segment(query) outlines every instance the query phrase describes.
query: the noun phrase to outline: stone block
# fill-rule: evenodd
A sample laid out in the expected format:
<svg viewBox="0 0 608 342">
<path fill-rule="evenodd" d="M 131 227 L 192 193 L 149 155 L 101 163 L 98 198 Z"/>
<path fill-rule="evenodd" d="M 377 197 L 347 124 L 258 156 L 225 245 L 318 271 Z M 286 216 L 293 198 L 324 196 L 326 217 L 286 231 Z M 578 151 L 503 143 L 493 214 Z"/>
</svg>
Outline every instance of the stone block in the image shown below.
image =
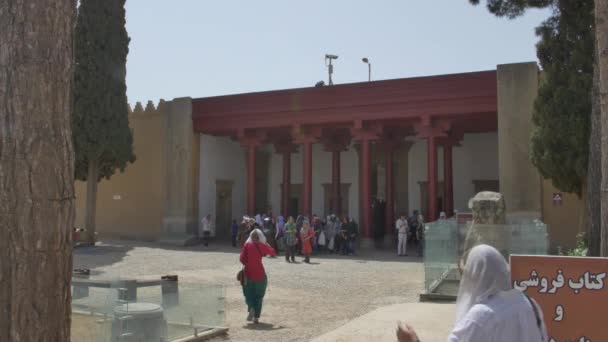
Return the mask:
<svg viewBox="0 0 608 342">
<path fill-rule="evenodd" d="M 473 217 L 473 224 L 506 224 L 506 209 L 504 197 L 501 193 L 491 192 L 479 192 L 475 197 L 471 198 L 469 202 L 469 207 L 472 211 Z"/>
</svg>

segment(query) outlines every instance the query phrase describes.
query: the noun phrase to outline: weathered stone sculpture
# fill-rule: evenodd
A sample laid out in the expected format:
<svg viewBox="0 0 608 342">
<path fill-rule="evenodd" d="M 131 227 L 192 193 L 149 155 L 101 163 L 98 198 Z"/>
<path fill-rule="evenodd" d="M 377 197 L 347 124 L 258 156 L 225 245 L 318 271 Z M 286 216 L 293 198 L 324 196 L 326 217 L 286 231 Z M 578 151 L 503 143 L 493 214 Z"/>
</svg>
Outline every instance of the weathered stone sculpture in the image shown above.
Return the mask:
<svg viewBox="0 0 608 342">
<path fill-rule="evenodd" d="M 468 232 L 465 242 L 464 255 L 466 259 L 467 252 L 475 246 L 481 244 L 487 244 L 493 246 L 506 256 L 510 241 L 510 231 L 506 225 L 506 208 L 504 198 L 502 194 L 494 192 L 480 192 L 469 201 L 469 207 L 472 211 L 473 217 L 473 222 Z"/>
</svg>

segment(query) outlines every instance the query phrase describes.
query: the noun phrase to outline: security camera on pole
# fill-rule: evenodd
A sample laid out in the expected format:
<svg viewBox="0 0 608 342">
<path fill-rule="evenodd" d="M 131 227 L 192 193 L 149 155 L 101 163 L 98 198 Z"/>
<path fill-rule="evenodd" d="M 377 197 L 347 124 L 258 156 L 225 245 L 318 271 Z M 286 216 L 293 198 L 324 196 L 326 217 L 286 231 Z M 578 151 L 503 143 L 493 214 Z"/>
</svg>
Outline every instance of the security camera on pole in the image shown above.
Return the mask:
<svg viewBox="0 0 608 342">
<path fill-rule="evenodd" d="M 329 76 L 328 85 L 333 85 L 332 75 L 333 73 L 333 69 L 332 60 L 338 59 L 338 56 L 336 55 L 326 54 L 325 57 L 325 61 L 326 65 L 328 68 L 328 72 Z"/>
</svg>

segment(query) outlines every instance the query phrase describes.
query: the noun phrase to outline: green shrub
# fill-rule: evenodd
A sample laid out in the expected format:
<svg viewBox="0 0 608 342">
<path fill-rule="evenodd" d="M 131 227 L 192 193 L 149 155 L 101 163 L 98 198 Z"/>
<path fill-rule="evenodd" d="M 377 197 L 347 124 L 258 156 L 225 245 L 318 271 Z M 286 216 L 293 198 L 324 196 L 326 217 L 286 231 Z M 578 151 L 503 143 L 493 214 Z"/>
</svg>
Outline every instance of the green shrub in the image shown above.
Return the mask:
<svg viewBox="0 0 608 342">
<path fill-rule="evenodd" d="M 577 243 L 575 248 L 570 250 L 564 251 L 561 246 L 558 246 L 558 255 L 573 256 L 587 256 L 588 248 L 586 244 L 585 233 L 581 233 L 577 234 Z"/>
</svg>

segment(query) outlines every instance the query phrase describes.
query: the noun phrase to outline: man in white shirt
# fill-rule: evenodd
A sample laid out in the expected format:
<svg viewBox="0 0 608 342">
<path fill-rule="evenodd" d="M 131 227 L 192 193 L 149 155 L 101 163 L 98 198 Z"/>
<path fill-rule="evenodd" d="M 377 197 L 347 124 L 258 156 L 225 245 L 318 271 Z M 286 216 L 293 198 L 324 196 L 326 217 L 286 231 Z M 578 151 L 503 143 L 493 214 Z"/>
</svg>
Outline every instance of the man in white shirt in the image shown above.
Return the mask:
<svg viewBox="0 0 608 342">
<path fill-rule="evenodd" d="M 396 222 L 396 228 L 398 237 L 398 241 L 397 252 L 398 256 L 407 256 L 407 237 L 409 228 L 407 220 L 405 215 L 401 215 L 399 219 Z"/>
<path fill-rule="evenodd" d="M 199 232 L 199 236 L 202 236 L 203 243 L 205 247 L 208 246 L 209 240 L 209 238 L 211 234 L 211 226 L 212 224 L 211 219 L 211 215 L 209 214 L 203 218 L 201 222 L 201 231 Z"/>
</svg>

